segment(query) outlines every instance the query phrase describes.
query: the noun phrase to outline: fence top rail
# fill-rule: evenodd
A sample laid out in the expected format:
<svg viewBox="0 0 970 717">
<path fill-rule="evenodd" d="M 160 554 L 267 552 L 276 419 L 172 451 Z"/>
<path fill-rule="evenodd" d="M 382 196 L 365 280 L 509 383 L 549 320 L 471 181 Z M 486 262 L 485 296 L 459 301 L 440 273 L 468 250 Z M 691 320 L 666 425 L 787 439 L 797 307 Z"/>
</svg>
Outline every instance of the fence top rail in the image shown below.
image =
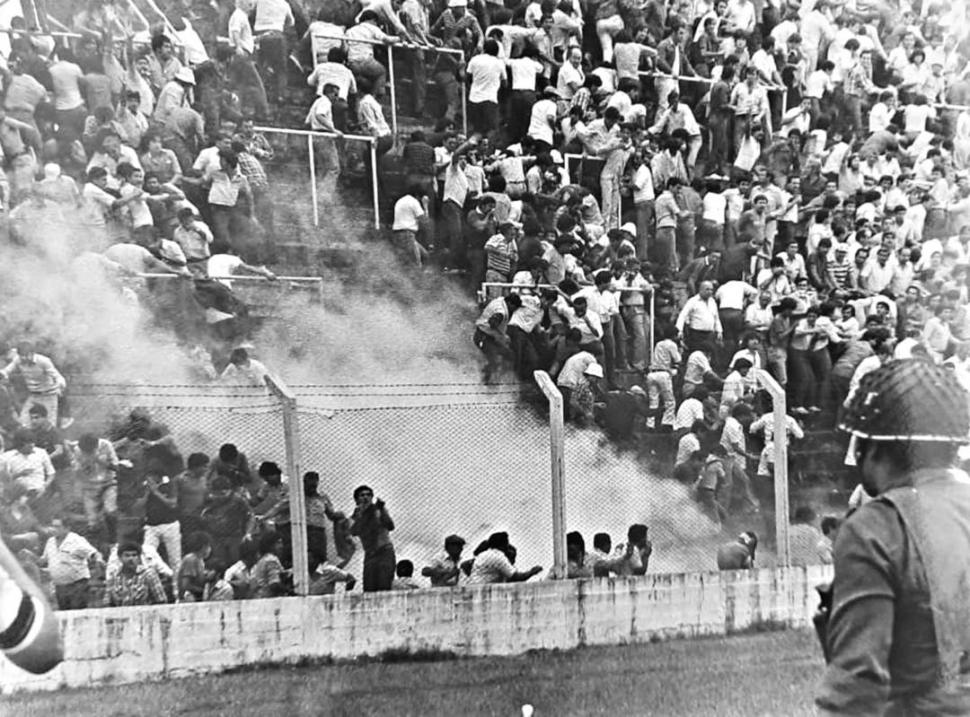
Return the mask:
<svg viewBox="0 0 970 717">
<path fill-rule="evenodd" d="M 274 279 L 269 279 L 268 277 L 247 275 L 219 276 L 211 275 L 207 278 L 219 281 L 233 281 L 263 283 L 283 283 L 287 282 L 294 283 L 321 284 L 323 281 L 322 277 L 302 276 L 278 276 Z M 141 272 L 136 274 L 139 278 L 158 279 L 181 279 L 183 275 L 179 274 L 164 273 Z"/>
<path fill-rule="evenodd" d="M 311 37 L 315 39 L 324 39 L 339 40 L 350 43 L 368 44 L 378 46 L 391 46 L 396 48 L 415 49 L 426 50 L 446 54 L 452 54 L 464 57 L 464 52 L 458 49 L 438 47 L 434 45 L 424 45 L 416 43 L 401 42 L 389 43 L 383 41 L 360 38 L 349 38 L 339 35 L 317 32 L 312 32 Z"/>
<path fill-rule="evenodd" d="M 711 79 L 697 76 L 675 76 L 660 72 L 647 70 L 637 72 L 641 76 L 659 78 L 679 81 L 692 82 L 713 85 L 716 81 Z M 789 88 L 766 83 L 762 83 L 761 86 L 770 91 L 776 91 L 785 92 Z"/>
<path fill-rule="evenodd" d="M 341 137 L 346 140 L 350 140 L 363 141 L 371 143 L 376 142 L 376 138 L 371 136 L 344 134 L 314 130 L 305 130 L 286 128 L 263 126 L 255 126 L 254 130 L 262 132 L 304 136 L 316 136 L 334 138 Z"/>
<path fill-rule="evenodd" d="M 85 36 L 79 33 L 59 31 L 37 31 L 19 30 L 11 28 L 0 28 L 0 33 L 4 34 L 43 37 L 60 37 L 77 39 L 81 39 Z"/>
<path fill-rule="evenodd" d="M 482 282 L 482 288 L 483 292 L 490 288 L 512 288 L 536 290 L 547 289 L 554 290 L 561 293 L 560 289 L 556 285 L 548 284 L 520 284 L 508 282 Z M 652 288 L 631 288 L 616 289 L 611 291 L 618 291 L 622 293 L 652 293 Z M 591 288 L 594 284 L 581 284 L 581 288 Z"/>
</svg>

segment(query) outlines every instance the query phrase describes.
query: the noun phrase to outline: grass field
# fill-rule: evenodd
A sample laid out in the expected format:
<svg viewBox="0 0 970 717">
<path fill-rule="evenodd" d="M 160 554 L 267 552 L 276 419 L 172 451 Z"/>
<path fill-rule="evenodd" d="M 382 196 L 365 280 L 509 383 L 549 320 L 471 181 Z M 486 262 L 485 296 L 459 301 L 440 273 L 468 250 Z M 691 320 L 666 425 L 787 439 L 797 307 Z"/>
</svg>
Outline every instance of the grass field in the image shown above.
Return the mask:
<svg viewBox="0 0 970 717">
<path fill-rule="evenodd" d="M 519 717 L 522 704 L 533 704 L 536 717 L 572 715 L 642 715 L 793 716 L 814 714 L 811 698 L 822 671 L 822 660 L 813 634 L 796 630 L 721 638 L 531 654 L 508 658 L 484 658 L 419 662 L 383 662 L 269 669 L 156 683 L 16 696 L 0 700 L 0 714 L 22 717 L 58 715 L 81 716 L 225 715 L 235 717 L 290 715 L 489 715 Z"/>
</svg>

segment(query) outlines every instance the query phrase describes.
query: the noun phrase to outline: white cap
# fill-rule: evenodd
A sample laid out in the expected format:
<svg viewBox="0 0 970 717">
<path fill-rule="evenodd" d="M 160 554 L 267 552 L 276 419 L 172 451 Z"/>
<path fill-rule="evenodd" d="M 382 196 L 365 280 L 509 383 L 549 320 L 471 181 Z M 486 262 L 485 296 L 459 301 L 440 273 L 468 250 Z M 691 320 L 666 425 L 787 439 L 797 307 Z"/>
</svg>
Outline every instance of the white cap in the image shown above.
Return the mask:
<svg viewBox="0 0 970 717">
<path fill-rule="evenodd" d="M 620 231 L 625 232 L 635 237 L 637 234 L 637 228 L 634 222 L 627 222 L 620 227 Z"/>
<path fill-rule="evenodd" d="M 195 85 L 196 83 L 195 76 L 193 70 L 187 67 L 181 67 L 176 73 L 174 77 L 175 80 L 188 84 Z"/>
<path fill-rule="evenodd" d="M 467 0 L 449 0 L 448 5 L 449 8 L 456 8 L 460 7 L 463 8 L 467 7 Z"/>
<path fill-rule="evenodd" d="M 160 243 L 159 252 L 161 258 L 175 264 L 181 265 L 185 265 L 187 262 L 186 258 L 180 245 L 172 240 L 162 239 Z"/>
<path fill-rule="evenodd" d="M 601 365 L 597 363 L 593 363 L 588 366 L 584 372 L 584 374 L 590 376 L 598 378 L 603 378 L 604 374 L 603 369 Z"/>
</svg>

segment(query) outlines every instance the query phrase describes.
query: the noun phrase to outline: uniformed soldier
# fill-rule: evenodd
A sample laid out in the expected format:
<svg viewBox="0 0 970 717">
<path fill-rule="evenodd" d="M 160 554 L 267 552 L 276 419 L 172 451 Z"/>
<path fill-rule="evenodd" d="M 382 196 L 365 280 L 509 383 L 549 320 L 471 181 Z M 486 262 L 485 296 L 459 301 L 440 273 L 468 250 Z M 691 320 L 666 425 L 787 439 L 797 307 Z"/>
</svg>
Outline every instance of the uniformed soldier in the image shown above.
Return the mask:
<svg viewBox="0 0 970 717">
<path fill-rule="evenodd" d="M 970 715 L 970 476 L 956 468 L 958 447 L 968 442 L 970 431 L 970 398 L 950 371 L 927 362 L 913 359 L 890 362 L 865 376 L 840 426 L 850 434 L 864 491 L 875 498 L 851 514 L 839 531 L 834 550 L 835 571 L 828 622 L 819 629 L 829 664 L 816 703 L 825 715 Z"/>
</svg>

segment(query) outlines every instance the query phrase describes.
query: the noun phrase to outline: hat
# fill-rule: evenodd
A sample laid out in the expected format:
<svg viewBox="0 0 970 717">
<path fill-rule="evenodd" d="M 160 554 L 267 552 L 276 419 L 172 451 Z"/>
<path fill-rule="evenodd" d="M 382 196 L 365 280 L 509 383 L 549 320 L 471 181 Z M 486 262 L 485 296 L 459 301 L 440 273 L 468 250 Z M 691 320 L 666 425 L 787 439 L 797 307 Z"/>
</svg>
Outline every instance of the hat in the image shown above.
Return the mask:
<svg viewBox="0 0 970 717">
<path fill-rule="evenodd" d="M 459 8 L 459 7 L 463 8 L 467 7 L 467 0 L 449 0 L 448 5 L 449 8 Z"/>
<path fill-rule="evenodd" d="M 636 384 L 628 389 L 628 393 L 639 396 L 643 398 L 647 398 L 647 394 L 645 390 L 641 387 Z"/>
<path fill-rule="evenodd" d="M 182 67 L 175 73 L 174 79 L 180 82 L 193 85 L 196 84 L 195 76 L 193 70 L 187 67 Z"/>
<path fill-rule="evenodd" d="M 187 261 L 180 245 L 172 240 L 162 239 L 159 248 L 159 254 L 162 259 L 175 264 L 186 265 Z"/>
<path fill-rule="evenodd" d="M 627 222 L 620 227 L 620 232 L 625 232 L 635 237 L 637 234 L 637 228 L 635 223 L 631 222 Z"/>
<path fill-rule="evenodd" d="M 584 374 L 593 377 L 599 378 L 603 378 L 604 374 L 603 369 L 601 365 L 597 363 L 593 363 L 588 366 L 584 372 Z"/>
<path fill-rule="evenodd" d="M 454 544 L 457 545 L 463 545 L 467 542 L 458 535 L 453 534 L 446 537 L 444 542 L 445 546 Z"/>
</svg>

